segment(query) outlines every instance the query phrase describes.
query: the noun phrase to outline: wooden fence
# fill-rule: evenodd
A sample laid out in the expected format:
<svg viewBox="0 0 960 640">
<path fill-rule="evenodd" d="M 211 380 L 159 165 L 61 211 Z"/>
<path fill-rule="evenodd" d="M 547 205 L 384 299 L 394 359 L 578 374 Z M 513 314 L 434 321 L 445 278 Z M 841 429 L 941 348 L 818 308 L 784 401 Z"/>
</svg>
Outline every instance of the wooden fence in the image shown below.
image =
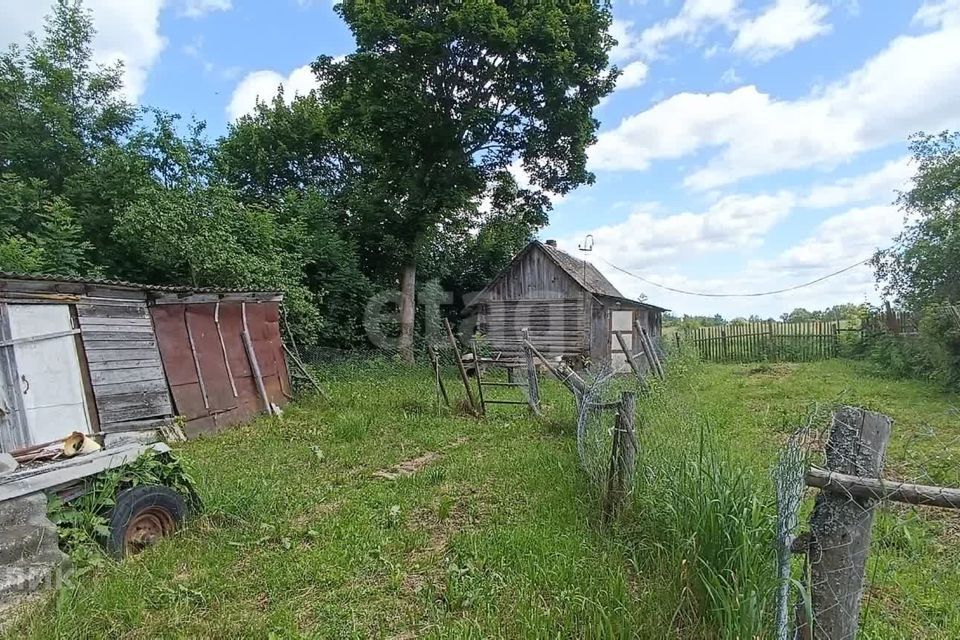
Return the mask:
<svg viewBox="0 0 960 640">
<path fill-rule="evenodd" d="M 837 357 L 842 333 L 846 331 L 860 332 L 860 328 L 846 329 L 840 321 L 784 323 L 769 321 L 757 323 L 734 324 L 712 327 L 704 327 L 675 334 L 678 344 L 682 342 L 693 345 L 703 361 L 727 363 L 739 363 L 763 361 L 811 361 Z"/>
</svg>

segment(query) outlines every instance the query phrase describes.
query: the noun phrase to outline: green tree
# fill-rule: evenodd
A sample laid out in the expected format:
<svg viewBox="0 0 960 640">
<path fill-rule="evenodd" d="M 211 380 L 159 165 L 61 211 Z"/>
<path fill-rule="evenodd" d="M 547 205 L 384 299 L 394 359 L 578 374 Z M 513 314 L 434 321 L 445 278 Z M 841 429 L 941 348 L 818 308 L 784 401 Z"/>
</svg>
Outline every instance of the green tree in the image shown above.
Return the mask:
<svg viewBox="0 0 960 640">
<path fill-rule="evenodd" d="M 124 206 L 147 177 L 130 159 L 123 146 L 138 117 L 135 108 L 118 96 L 122 83 L 121 65 L 105 66 L 93 64 L 91 45 L 93 33 L 91 17 L 77 1 L 58 0 L 40 36 L 30 34 L 24 47 L 12 46 L 0 55 L 0 175 L 21 185 L 7 188 L 32 190 L 43 195 L 42 204 L 4 210 L 4 223 L 16 225 L 5 229 L 7 238 L 20 238 L 12 242 L 23 247 L 34 242 L 47 245 L 45 259 L 34 268 L 71 273 L 88 269 L 89 253 L 94 247 L 101 262 L 108 261 L 113 212 Z M 61 267 L 51 262 L 55 244 L 65 261 Z M 5 198 L 4 206 L 11 206 L 15 198 Z"/>
<path fill-rule="evenodd" d="M 944 132 L 937 135 L 917 134 L 911 137 L 910 148 L 913 154 L 916 171 L 911 188 L 900 194 L 897 200 L 908 221 L 904 229 L 895 239 L 892 247 L 877 252 L 872 261 L 878 279 L 882 284 L 886 294 L 905 306 L 917 309 L 929 303 L 947 300 L 960 302 L 960 132 Z"/>
<path fill-rule="evenodd" d="M 562 194 L 594 178 L 586 169 L 586 149 L 594 140 L 598 123 L 590 114 L 601 98 L 613 90 L 616 74 L 608 69 L 608 51 L 614 42 L 607 32 L 612 18 L 608 1 L 582 0 L 559 3 L 521 3 L 487 0 L 345 0 L 336 7 L 356 38 L 357 51 L 340 60 L 322 55 L 313 66 L 321 85 L 319 93 L 335 126 L 349 134 L 348 154 L 362 166 L 363 190 L 368 197 L 367 224 L 394 249 L 400 262 L 400 346 L 407 358 L 412 358 L 415 283 L 418 263 L 444 232 L 468 228 L 477 216 L 480 197 L 514 161 L 520 162 L 535 187 Z"/>
</svg>

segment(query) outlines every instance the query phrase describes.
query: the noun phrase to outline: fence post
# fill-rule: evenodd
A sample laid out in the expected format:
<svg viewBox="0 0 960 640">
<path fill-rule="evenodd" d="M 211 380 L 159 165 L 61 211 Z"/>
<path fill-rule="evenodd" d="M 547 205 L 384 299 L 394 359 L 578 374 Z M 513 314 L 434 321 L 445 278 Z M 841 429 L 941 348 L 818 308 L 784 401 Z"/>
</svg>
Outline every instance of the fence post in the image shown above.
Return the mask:
<svg viewBox="0 0 960 640">
<path fill-rule="evenodd" d="M 871 536 L 871 530 L 877 501 L 822 490 L 816 498 L 811 520 L 811 530 L 807 555 L 810 566 L 810 592 L 813 616 L 812 626 L 805 616 L 802 604 L 798 605 L 798 638 L 828 638 L 832 640 L 854 640 L 858 631 L 860 602 L 863 594 L 865 569 Z M 852 407 L 842 407 L 833 414 L 829 438 L 826 447 L 826 469 L 830 471 L 867 477 L 879 477 L 893 420 L 884 415 Z"/>
<path fill-rule="evenodd" d="M 529 333 L 527 328 L 522 329 L 523 349 L 526 362 L 526 366 L 528 390 L 528 401 L 531 412 L 536 415 L 540 415 L 539 387 L 538 382 L 537 371 L 534 359 L 534 354 L 528 345 L 529 341 Z"/>
<path fill-rule="evenodd" d="M 636 394 L 632 392 L 623 392 L 621 398 L 615 424 L 608 479 L 604 500 L 602 516 L 605 523 L 613 521 L 621 512 L 633 486 L 636 458 L 638 445 L 635 430 L 636 406 Z"/>
</svg>

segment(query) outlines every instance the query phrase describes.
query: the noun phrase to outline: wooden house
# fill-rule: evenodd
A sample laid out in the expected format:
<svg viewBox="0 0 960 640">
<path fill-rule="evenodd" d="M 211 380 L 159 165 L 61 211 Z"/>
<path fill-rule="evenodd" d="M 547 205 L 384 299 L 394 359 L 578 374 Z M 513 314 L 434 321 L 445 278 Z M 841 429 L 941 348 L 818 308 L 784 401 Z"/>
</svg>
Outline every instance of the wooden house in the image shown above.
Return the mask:
<svg viewBox="0 0 960 640">
<path fill-rule="evenodd" d="M 626 358 L 613 331 L 620 331 L 629 349 L 636 353 L 639 339 L 637 326 L 642 326 L 655 341 L 660 334 L 663 308 L 624 297 L 592 264 L 559 250 L 553 240 L 544 243 L 533 241 L 512 259 L 510 264 L 469 303 L 468 308 L 476 312 L 478 331 L 493 351 L 516 355 L 519 349 L 522 329 L 528 328 L 531 341 L 548 357 L 562 356 L 574 365 L 612 363 L 619 368 L 625 364 Z"/>
<path fill-rule="evenodd" d="M 63 438 L 75 431 L 101 435 L 107 440 L 138 434 L 144 438 L 155 437 L 157 429 L 182 415 L 187 436 L 209 432 L 284 404 L 290 392 L 279 329 L 279 293 L 235 291 L 145 285 L 105 280 L 0 274 L 0 451 L 10 451 Z"/>
</svg>

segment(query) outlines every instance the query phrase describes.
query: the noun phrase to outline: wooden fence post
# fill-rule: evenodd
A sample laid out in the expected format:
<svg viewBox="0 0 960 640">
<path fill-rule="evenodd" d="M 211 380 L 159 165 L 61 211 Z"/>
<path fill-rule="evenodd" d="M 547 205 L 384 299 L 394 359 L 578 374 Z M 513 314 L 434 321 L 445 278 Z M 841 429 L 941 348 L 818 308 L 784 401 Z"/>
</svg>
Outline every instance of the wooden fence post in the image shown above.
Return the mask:
<svg viewBox="0 0 960 640">
<path fill-rule="evenodd" d="M 636 393 L 623 391 L 616 419 L 607 484 L 603 505 L 602 516 L 604 523 L 612 522 L 622 511 L 633 485 L 638 445 L 635 430 L 636 408 Z"/>
<path fill-rule="evenodd" d="M 822 490 L 817 497 L 811 519 L 811 530 L 807 555 L 810 566 L 810 587 L 813 617 L 812 623 L 805 619 L 802 604 L 798 605 L 798 638 L 828 638 L 832 640 L 855 640 L 859 622 L 859 610 L 864 587 L 865 568 L 877 500 Z M 892 427 L 892 420 L 884 415 L 852 407 L 843 407 L 834 412 L 826 452 L 827 471 L 876 478 L 880 476 L 885 451 Z"/>
<path fill-rule="evenodd" d="M 444 322 L 449 341 L 455 357 L 460 375 L 465 388 L 466 395 L 470 409 L 475 415 L 480 415 L 470 387 L 469 380 L 465 369 L 463 365 L 461 353 L 448 318 L 444 318 Z M 476 368 L 480 366 L 478 354 L 474 354 L 474 361 Z"/>
<path fill-rule="evenodd" d="M 528 402 L 532 413 L 539 416 L 540 412 L 539 388 L 536 365 L 534 359 L 534 354 L 528 345 L 529 341 L 529 333 L 527 328 L 522 329 L 523 349 L 526 362 L 526 366 L 528 390 Z"/>
</svg>

